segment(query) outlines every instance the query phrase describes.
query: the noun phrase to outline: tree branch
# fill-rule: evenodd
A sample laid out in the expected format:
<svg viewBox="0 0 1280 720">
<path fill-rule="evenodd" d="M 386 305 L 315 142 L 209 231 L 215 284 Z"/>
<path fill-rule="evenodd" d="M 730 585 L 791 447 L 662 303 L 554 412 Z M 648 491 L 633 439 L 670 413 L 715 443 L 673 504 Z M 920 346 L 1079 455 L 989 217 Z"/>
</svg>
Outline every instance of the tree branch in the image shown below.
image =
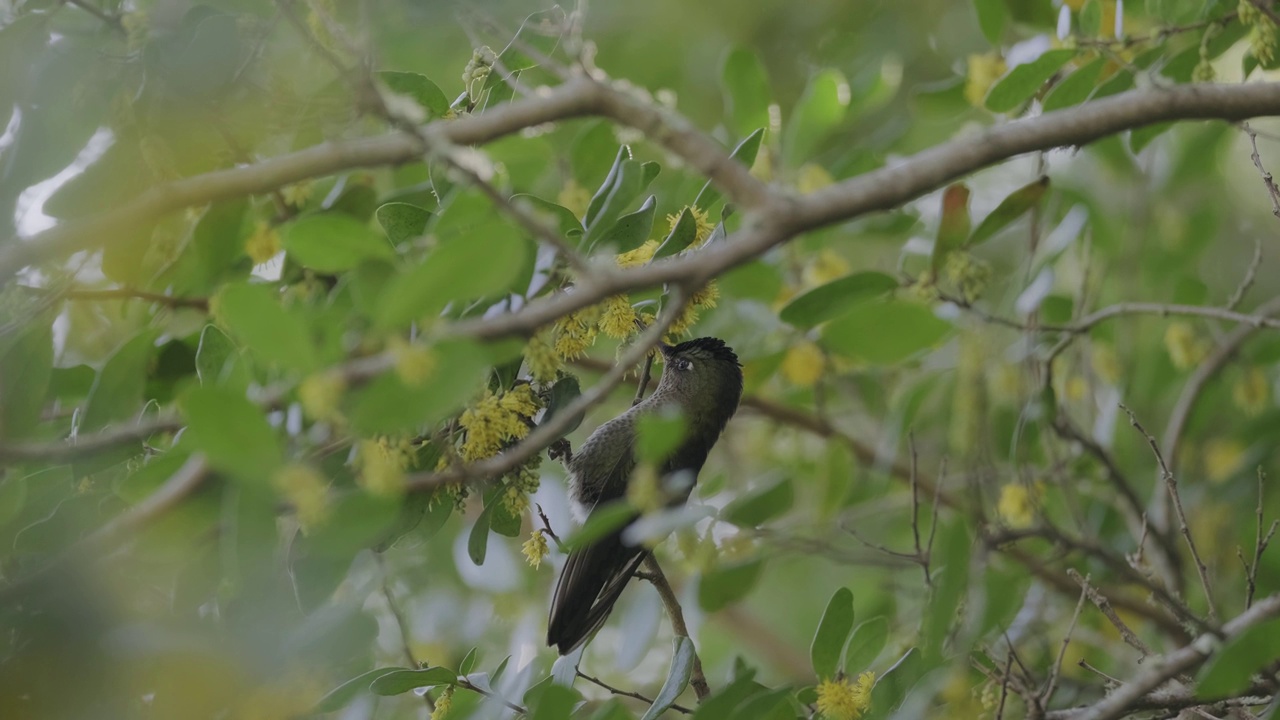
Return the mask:
<svg viewBox="0 0 1280 720">
<path fill-rule="evenodd" d="M 643 562 L 648 574 L 647 578 L 659 593 L 670 620 L 674 634 L 687 638 L 692 642 L 678 599 L 655 557 L 650 553 Z M 704 674 L 700 659 L 695 650 L 691 681 L 698 701 L 702 702 L 711 694 Z"/>
</svg>

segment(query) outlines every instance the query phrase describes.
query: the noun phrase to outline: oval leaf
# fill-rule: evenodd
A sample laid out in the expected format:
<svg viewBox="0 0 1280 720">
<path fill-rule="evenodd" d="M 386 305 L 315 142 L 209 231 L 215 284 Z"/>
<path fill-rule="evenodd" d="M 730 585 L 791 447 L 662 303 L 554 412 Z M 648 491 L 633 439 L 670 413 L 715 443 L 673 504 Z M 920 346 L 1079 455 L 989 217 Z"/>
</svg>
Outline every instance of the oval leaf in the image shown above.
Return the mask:
<svg viewBox="0 0 1280 720">
<path fill-rule="evenodd" d="M 749 168 L 754 164 L 765 132 L 763 127 L 758 127 L 739 143 L 731 153 L 731 157 Z M 699 208 L 706 210 L 720 198 L 720 191 L 708 180 L 704 185 L 695 199 L 693 205 Z"/>
<path fill-rule="evenodd" d="M 811 645 L 811 661 L 816 674 L 820 678 L 831 678 L 835 676 L 854 622 L 853 594 L 848 588 L 841 587 L 832 596 L 821 619 Z"/>
<path fill-rule="evenodd" d="M 794 504 L 794 491 L 790 480 L 784 479 L 769 487 L 733 501 L 722 511 L 722 517 L 728 521 L 741 527 L 756 527 L 786 512 Z"/>
<path fill-rule="evenodd" d="M 314 343 L 305 327 L 288 314 L 278 301 L 277 294 L 269 285 L 239 283 L 226 286 L 218 297 L 218 314 L 235 335 L 251 350 L 265 359 L 290 369 L 307 371 L 316 367 Z"/>
<path fill-rule="evenodd" d="M 282 461 L 282 451 L 274 429 L 270 427 L 262 411 L 241 394 L 219 387 L 204 386 L 191 388 L 181 399 L 179 403 L 188 423 L 185 437 L 189 439 L 208 456 L 210 464 L 233 475 L 242 480 L 264 485 Z"/>
<path fill-rule="evenodd" d="M 787 122 L 786 155 L 791 166 L 798 166 L 811 157 L 830 131 L 843 120 L 850 94 L 848 85 L 843 75 L 835 69 L 827 69 L 820 72 L 811 79 Z"/>
<path fill-rule="evenodd" d="M 284 247 L 293 258 L 305 266 L 324 273 L 333 273 L 351 269 L 366 259 L 394 259 L 395 253 L 391 246 L 366 224 L 344 213 L 335 212 L 306 216 L 284 226 L 282 233 Z"/>
<path fill-rule="evenodd" d="M 947 322 L 936 317 L 930 309 L 920 304 L 901 300 L 888 301 L 859 305 L 827 325 L 822 334 L 823 341 L 831 349 L 841 354 L 876 364 L 889 365 L 897 363 L 935 345 L 947 335 L 952 326 Z"/>
<path fill-rule="evenodd" d="M 795 298 L 780 311 L 779 318 L 790 324 L 803 329 L 810 328 L 839 316 L 857 304 L 880 297 L 897 288 L 899 284 L 895 278 L 884 273 L 872 271 L 865 271 L 843 277 L 812 289 Z"/>
<path fill-rule="evenodd" d="M 738 45 L 727 53 L 721 67 L 721 84 L 725 99 L 725 115 L 732 130 L 740 136 L 747 134 L 754 128 L 769 126 L 768 108 L 771 101 L 771 95 L 766 73 L 757 53 Z"/>
<path fill-rule="evenodd" d="M 683 636 L 678 636 L 673 639 L 674 651 L 668 675 L 654 701 L 641 720 L 655 720 L 672 705 L 689 684 L 696 657 L 692 640 Z"/>
<path fill-rule="evenodd" d="M 391 202 L 380 206 L 376 212 L 376 217 L 391 243 L 398 244 L 409 239 L 421 236 L 424 232 L 431 214 L 428 210 L 409 203 L 399 202 Z"/>
<path fill-rule="evenodd" d="M 990 214 L 986 216 L 974 231 L 966 244 L 968 248 L 986 241 L 1036 205 L 1045 194 L 1049 186 L 1048 176 L 1043 177 L 1015 191 L 1003 199 L 1000 203 Z"/>
<path fill-rule="evenodd" d="M 431 667 L 417 670 L 399 669 L 381 675 L 372 680 L 369 686 L 370 691 L 379 696 L 390 696 L 402 694 L 421 687 L 433 687 L 445 685 L 456 685 L 459 676 L 452 670 L 442 667 Z"/>
<path fill-rule="evenodd" d="M 758 580 L 763 565 L 758 559 L 745 562 L 717 567 L 703 575 L 698 585 L 698 599 L 700 607 L 708 612 L 714 612 L 728 606 L 746 596 Z"/>
<path fill-rule="evenodd" d="M 1200 698 L 1220 698 L 1241 694 L 1252 686 L 1252 676 L 1280 657 L 1280 619 L 1272 619 L 1245 630 L 1225 644 L 1200 672 L 1196 693 Z"/>
<path fill-rule="evenodd" d="M 320 699 L 311 712 L 319 714 L 333 712 L 340 709 L 350 703 L 360 693 L 368 689 L 371 682 L 391 673 L 408 669 L 391 667 L 372 670 L 362 674 L 343 683 Z"/>
<path fill-rule="evenodd" d="M 843 667 L 846 673 L 851 675 L 865 671 L 878 656 L 885 646 L 888 635 L 888 622 L 885 617 L 881 616 L 860 623 L 854 630 L 846 649 Z"/>
<path fill-rule="evenodd" d="M 394 71 L 383 71 L 378 73 L 379 78 L 393 93 L 409 96 L 427 112 L 427 118 L 437 118 L 447 114 L 450 102 L 441 89 L 435 83 L 425 76 L 417 73 Z"/>
<path fill-rule="evenodd" d="M 985 105 L 990 111 L 1002 113 L 1012 111 L 1035 94 L 1045 82 L 1076 55 L 1076 51 L 1069 49 L 1047 50 L 1035 60 L 1012 68 L 1006 75 L 991 88 L 985 100 Z"/>
</svg>

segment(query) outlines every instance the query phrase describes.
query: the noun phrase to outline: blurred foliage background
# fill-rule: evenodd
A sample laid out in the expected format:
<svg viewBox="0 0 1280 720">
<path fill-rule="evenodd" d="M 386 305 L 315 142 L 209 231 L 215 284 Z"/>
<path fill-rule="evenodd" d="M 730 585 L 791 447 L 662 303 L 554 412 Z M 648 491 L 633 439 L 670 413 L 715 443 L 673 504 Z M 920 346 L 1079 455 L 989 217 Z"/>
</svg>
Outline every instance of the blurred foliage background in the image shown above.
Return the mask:
<svg viewBox="0 0 1280 720">
<path fill-rule="evenodd" d="M 743 218 L 681 160 L 632 129 L 588 117 L 541 126 L 444 158 L 343 172 L 257 194 L 233 193 L 23 272 L 0 289 L 0 714 L 7 718 L 180 718 L 643 717 L 653 698 L 681 693 L 694 645 L 713 693 L 693 717 L 1023 717 L 1048 709 L 1093 702 L 1143 657 L 1067 574 L 1087 576 L 1152 653 L 1164 652 L 1280 588 L 1280 557 L 1253 551 L 1280 507 L 1263 476 L 1274 471 L 1276 333 L 1257 318 L 1279 311 L 1270 198 L 1259 170 L 1275 158 L 1274 122 L 1164 124 L 1006 162 L 901 207 L 805 234 L 713 280 L 677 318 L 672 337 L 720 336 L 739 353 L 748 380 L 743 405 L 705 467 L 687 512 L 656 513 L 658 556 L 677 590 L 694 643 L 675 642 L 656 590 L 637 581 L 583 657 L 574 691 L 552 686 L 554 653 L 542 645 L 559 541 L 573 534 L 560 463 L 537 456 L 494 480 L 441 486 L 430 473 L 495 456 L 604 373 L 669 297 L 659 289 L 616 297 L 519 338 L 485 342 L 448 336 L 449 326 L 509 312 L 573 285 L 575 273 L 468 181 L 470 173 L 537 210 L 581 253 L 624 268 L 731 239 Z M 561 10 L 522 3 L 303 0 L 5 0 L 0 13 L 0 239 L 35 244 L 46 229 L 117 208 L 157 185 L 345 139 L 391 133 L 393 121 L 448 121 L 495 111 L 525 87 L 559 82 L 528 50 L 595 64 L 630 92 L 684 115 L 774 186 L 808 193 L 984 128 L 1142 87 L 1265 79 L 1278 61 L 1271 3 L 1177 0 L 595 2 Z M 1275 652 L 1274 626 L 1203 671 L 1219 697 L 1243 692 Z M 1163 450 L 1208 578 L 1200 582 L 1151 448 L 1121 403 Z M 572 446 L 631 402 L 635 385 L 624 384 L 567 436 Z M 644 179 L 609 194 L 626 171 Z"/>
</svg>

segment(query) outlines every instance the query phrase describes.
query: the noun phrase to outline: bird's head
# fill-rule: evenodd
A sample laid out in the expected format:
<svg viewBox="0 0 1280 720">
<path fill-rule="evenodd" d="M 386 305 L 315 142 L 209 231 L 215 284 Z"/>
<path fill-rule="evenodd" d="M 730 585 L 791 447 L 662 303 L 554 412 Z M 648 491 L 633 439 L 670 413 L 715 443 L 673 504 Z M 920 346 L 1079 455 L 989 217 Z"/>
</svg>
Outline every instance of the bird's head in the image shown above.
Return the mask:
<svg viewBox="0 0 1280 720">
<path fill-rule="evenodd" d="M 719 338 L 703 337 L 675 345 L 659 344 L 664 361 L 664 368 L 657 392 L 677 397 L 687 409 L 697 414 L 710 413 L 728 419 L 736 409 L 743 389 L 743 376 L 741 366 L 734 351 Z"/>
</svg>

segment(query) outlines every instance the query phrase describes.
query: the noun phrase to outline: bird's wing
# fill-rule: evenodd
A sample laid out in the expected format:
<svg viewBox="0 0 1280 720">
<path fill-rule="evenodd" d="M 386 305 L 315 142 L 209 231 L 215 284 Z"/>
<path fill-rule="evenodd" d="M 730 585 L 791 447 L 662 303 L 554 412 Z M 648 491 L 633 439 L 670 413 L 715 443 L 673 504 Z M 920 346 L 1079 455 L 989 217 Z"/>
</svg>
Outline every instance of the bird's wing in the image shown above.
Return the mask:
<svg viewBox="0 0 1280 720">
<path fill-rule="evenodd" d="M 571 553 L 562 570 L 553 598 L 548 628 L 548 645 L 557 646 L 562 656 L 571 652 L 592 636 L 605 621 L 636 568 L 648 553 L 646 548 L 624 544 L 622 535 L 630 519 L 623 526 L 585 547 Z M 616 437 L 596 448 L 594 471 L 604 477 L 582 478 L 578 480 L 580 488 L 595 487 L 595 492 L 578 491 L 593 504 L 588 517 L 603 506 L 625 495 L 628 480 L 636 464 L 634 453 L 634 432 L 624 439 Z M 576 468 L 574 472 L 584 472 L 586 468 Z"/>
</svg>

